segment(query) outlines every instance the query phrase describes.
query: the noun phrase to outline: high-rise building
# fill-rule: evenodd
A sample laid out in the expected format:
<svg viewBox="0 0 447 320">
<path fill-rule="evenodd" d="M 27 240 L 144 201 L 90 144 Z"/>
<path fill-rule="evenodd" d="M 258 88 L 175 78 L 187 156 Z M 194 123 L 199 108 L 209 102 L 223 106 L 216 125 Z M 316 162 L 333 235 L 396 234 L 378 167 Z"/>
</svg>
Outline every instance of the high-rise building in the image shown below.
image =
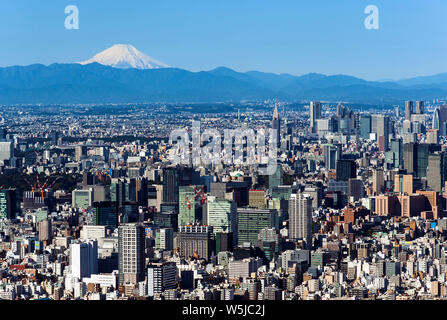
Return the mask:
<svg viewBox="0 0 447 320">
<path fill-rule="evenodd" d="M 237 223 L 238 245 L 241 246 L 245 243 L 250 243 L 254 245 L 258 239 L 258 235 L 259 231 L 265 228 L 278 228 L 278 214 L 277 210 L 273 209 L 263 209 L 241 208 L 237 208 Z"/>
<path fill-rule="evenodd" d="M 364 139 L 369 140 L 372 127 L 371 129 L 371 116 L 369 115 L 361 115 L 360 118 L 360 136 Z"/>
<path fill-rule="evenodd" d="M 440 145 L 428 144 L 417 144 L 416 148 L 417 150 L 417 154 L 416 171 L 417 177 L 422 178 L 426 177 L 427 175 L 428 159 L 430 154 L 439 151 L 441 151 L 441 147 Z"/>
<path fill-rule="evenodd" d="M 316 127 L 316 120 L 321 118 L 321 106 L 320 102 L 316 102 L 312 101 L 310 104 L 310 129 L 312 133 L 315 133 L 317 128 Z"/>
<path fill-rule="evenodd" d="M 279 186 L 283 184 L 283 174 L 281 165 L 278 164 L 276 167 L 276 170 L 274 174 L 269 176 L 269 189 L 271 195 L 272 193 L 274 188 Z"/>
<path fill-rule="evenodd" d="M 447 105 L 444 104 L 439 107 L 439 126 L 440 132 L 442 136 L 446 136 L 447 134 L 447 128 L 446 124 L 447 120 Z M 434 128 L 436 128 L 435 126 Z"/>
<path fill-rule="evenodd" d="M 105 201 L 101 202 L 93 202 L 94 212 L 93 221 L 95 225 L 105 226 L 112 231 L 117 228 L 118 224 L 118 208 L 115 202 Z"/>
<path fill-rule="evenodd" d="M 305 194 L 292 194 L 292 195 L 289 201 L 289 238 L 294 240 L 301 239 L 305 240 L 307 248 L 312 245 L 312 238 L 313 234 L 312 230 L 313 226 L 312 213 L 312 199 L 309 195 Z"/>
<path fill-rule="evenodd" d="M 148 267 L 147 285 L 148 291 L 148 296 L 152 298 L 155 294 L 159 294 L 167 290 L 172 289 L 176 289 L 178 285 L 178 272 L 177 267 L 175 262 L 164 262 L 160 263 L 151 263 Z"/>
<path fill-rule="evenodd" d="M 207 200 L 207 225 L 213 227 L 214 234 L 219 233 L 233 233 L 233 243 L 236 243 L 237 231 L 237 206 L 235 202 L 214 197 L 210 196 Z"/>
<path fill-rule="evenodd" d="M 413 175 L 409 174 L 408 175 L 400 174 L 396 174 L 394 177 L 394 192 L 397 193 L 401 193 L 410 195 L 413 194 L 414 190 L 413 185 Z"/>
<path fill-rule="evenodd" d="M 98 274 L 98 244 L 97 240 L 86 240 L 88 241 L 75 243 L 70 244 L 70 262 L 71 272 L 72 276 L 78 278 L 78 279 L 87 278 L 94 274 Z"/>
<path fill-rule="evenodd" d="M 81 161 L 83 157 L 87 155 L 87 147 L 83 145 L 80 145 L 75 147 L 75 159 L 78 163 L 79 162 Z"/>
<path fill-rule="evenodd" d="M 403 168 L 404 162 L 404 156 L 402 139 L 392 139 L 390 143 L 391 144 L 390 149 L 390 153 L 392 156 L 392 161 L 393 167 L 397 169 L 402 168 Z"/>
<path fill-rule="evenodd" d="M 444 153 L 437 153 L 433 154 L 428 155 L 427 181 L 427 184 L 432 190 L 437 192 L 441 192 L 444 186 L 447 175 L 447 166 L 446 162 L 447 160 Z"/>
<path fill-rule="evenodd" d="M 17 204 L 16 194 L 16 190 L 14 189 L 5 189 L 0 191 L 0 218 L 5 219 L 11 220 L 16 218 Z"/>
<path fill-rule="evenodd" d="M 343 159 L 344 160 L 339 160 L 337 161 L 336 174 L 336 180 L 339 181 L 347 181 L 351 178 L 356 178 L 357 174 L 356 165 L 355 161 L 351 160 Z"/>
<path fill-rule="evenodd" d="M 177 245 L 179 249 L 179 255 L 182 257 L 187 259 L 192 258 L 202 258 L 208 261 L 210 257 L 212 250 L 213 228 L 209 226 L 183 226 L 179 228 L 179 232 L 177 236 Z"/>
<path fill-rule="evenodd" d="M 439 130 L 437 129 L 431 129 L 433 130 L 428 130 L 427 133 L 426 138 L 426 142 L 429 144 L 438 144 L 439 142 Z"/>
<path fill-rule="evenodd" d="M 203 220 L 203 210 L 202 197 L 196 197 L 196 188 L 198 187 L 192 186 L 179 186 L 179 212 L 178 223 L 179 227 L 182 226 L 191 225 L 197 223 L 201 223 Z"/>
<path fill-rule="evenodd" d="M 198 185 L 200 182 L 200 175 L 193 168 L 187 167 L 169 167 L 163 169 L 163 203 L 168 204 L 174 205 L 178 206 L 179 202 L 179 187 L 182 186 Z"/>
<path fill-rule="evenodd" d="M 281 141 L 280 136 L 281 138 L 281 122 L 278 111 L 277 104 L 275 104 L 275 107 L 273 115 L 272 124 L 272 129 L 276 130 L 277 143 L 279 147 Z"/>
<path fill-rule="evenodd" d="M 417 175 L 417 145 L 414 143 L 407 143 L 409 144 L 404 144 L 404 168 L 407 172 L 407 174 L 413 174 Z"/>
<path fill-rule="evenodd" d="M 413 101 L 406 101 L 405 104 L 405 120 L 407 120 L 411 121 L 411 116 L 413 113 Z"/>
<path fill-rule="evenodd" d="M 145 276 L 145 231 L 143 225 L 138 223 L 134 223 L 130 224 L 124 224 L 119 226 L 118 231 L 119 266 L 119 281 L 120 285 L 127 283 L 136 284 L 144 280 Z"/>
<path fill-rule="evenodd" d="M 11 163 L 10 162 L 12 157 L 13 159 L 14 155 L 14 148 L 12 142 L 0 142 L 0 162 L 6 163 L 5 162 Z"/>
<path fill-rule="evenodd" d="M 373 171 L 373 193 L 376 195 L 381 195 L 384 190 L 385 184 L 384 177 L 384 173 L 382 169 L 377 169 Z"/>
<path fill-rule="evenodd" d="M 173 229 L 171 228 L 161 228 L 157 231 L 156 236 L 156 249 L 163 250 L 173 250 Z"/>
<path fill-rule="evenodd" d="M 52 226 L 51 219 L 47 219 L 40 221 L 38 224 L 38 237 L 39 241 L 43 241 L 50 242 L 52 239 Z"/>
<path fill-rule="evenodd" d="M 342 153 L 341 155 L 342 150 L 341 145 L 325 145 L 324 148 L 324 153 L 325 165 L 327 170 L 336 170 L 336 165 L 338 160 L 341 160 L 342 157 Z"/>
<path fill-rule="evenodd" d="M 390 131 L 389 130 L 390 125 L 389 116 L 379 115 L 377 117 L 377 139 L 379 147 L 379 151 L 380 151 L 384 152 L 388 150 L 389 140 L 389 135 Z"/>
<path fill-rule="evenodd" d="M 416 114 L 424 114 L 424 101 L 416 101 Z"/>
</svg>

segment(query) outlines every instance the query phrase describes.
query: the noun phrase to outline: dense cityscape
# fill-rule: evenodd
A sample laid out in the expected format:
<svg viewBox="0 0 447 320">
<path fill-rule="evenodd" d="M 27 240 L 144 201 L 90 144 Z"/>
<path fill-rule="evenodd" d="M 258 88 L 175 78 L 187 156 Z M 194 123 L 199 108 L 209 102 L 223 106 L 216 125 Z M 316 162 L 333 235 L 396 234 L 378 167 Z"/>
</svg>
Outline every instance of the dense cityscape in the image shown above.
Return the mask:
<svg viewBox="0 0 447 320">
<path fill-rule="evenodd" d="M 271 101 L 215 105 L 141 105 L 13 106 L 1 109 L 0 136 L 0 300 L 363 300 L 421 300 L 446 298 L 447 166 L 446 144 L 447 126 L 447 107 L 442 100 L 408 101 L 400 106 L 365 106 L 313 101 L 299 104 Z M 199 121 L 203 130 L 210 128 L 222 133 L 228 129 L 277 129 L 276 168 L 272 175 L 262 174 L 257 164 L 195 163 L 180 165 L 171 160 L 177 146 L 169 137 L 173 130 L 184 129 L 190 132 L 194 121 Z M 232 151 L 247 154 L 247 139 L 232 145 Z"/>
</svg>

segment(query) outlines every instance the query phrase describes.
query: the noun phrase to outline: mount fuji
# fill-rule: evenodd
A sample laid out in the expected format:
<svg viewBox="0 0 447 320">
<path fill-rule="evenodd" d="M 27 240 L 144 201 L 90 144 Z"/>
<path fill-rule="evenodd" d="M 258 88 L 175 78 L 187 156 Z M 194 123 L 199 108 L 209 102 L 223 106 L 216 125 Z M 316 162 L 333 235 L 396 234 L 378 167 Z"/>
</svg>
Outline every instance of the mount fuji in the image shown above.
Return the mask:
<svg viewBox="0 0 447 320">
<path fill-rule="evenodd" d="M 138 50 L 130 44 L 117 44 L 99 53 L 92 58 L 79 64 L 85 65 L 93 63 L 98 63 L 103 65 L 121 69 L 128 69 L 132 68 L 137 69 L 154 69 L 169 68 L 169 66 L 146 55 Z"/>
</svg>

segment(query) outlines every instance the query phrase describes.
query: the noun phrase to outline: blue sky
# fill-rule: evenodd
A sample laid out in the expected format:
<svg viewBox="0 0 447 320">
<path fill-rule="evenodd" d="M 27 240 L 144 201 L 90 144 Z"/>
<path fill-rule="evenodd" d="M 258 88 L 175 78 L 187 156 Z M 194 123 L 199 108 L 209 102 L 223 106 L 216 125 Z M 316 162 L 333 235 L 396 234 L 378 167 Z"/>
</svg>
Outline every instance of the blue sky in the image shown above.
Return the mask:
<svg viewBox="0 0 447 320">
<path fill-rule="evenodd" d="M 2 45 L 0 52 L 0 66 L 25 65 L 34 63 L 73 62 L 86 60 L 95 54 L 117 43 L 130 43 L 143 52 L 170 65 L 193 71 L 209 70 L 219 66 L 226 66 L 239 71 L 255 70 L 299 75 L 314 72 L 329 74 L 348 74 L 371 80 L 392 78 L 396 79 L 447 72 L 447 25 L 445 18 L 447 11 L 447 0 L 270 0 L 134 0 L 128 1 L 94 0 L 0 0 L 0 38 Z M 64 26 L 65 16 L 64 10 L 67 5 L 77 5 L 80 12 L 80 30 L 66 30 Z M 379 8 L 380 30 L 368 30 L 363 26 L 366 15 L 363 11 L 367 5 L 375 5 Z"/>
</svg>

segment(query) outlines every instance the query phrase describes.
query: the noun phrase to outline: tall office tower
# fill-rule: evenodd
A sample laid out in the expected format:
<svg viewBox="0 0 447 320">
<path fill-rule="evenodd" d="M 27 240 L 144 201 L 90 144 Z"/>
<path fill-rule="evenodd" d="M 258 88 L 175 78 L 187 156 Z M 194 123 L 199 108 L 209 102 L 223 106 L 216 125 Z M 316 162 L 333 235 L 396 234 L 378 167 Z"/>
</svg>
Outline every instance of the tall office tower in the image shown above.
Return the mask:
<svg viewBox="0 0 447 320">
<path fill-rule="evenodd" d="M 406 101 L 405 104 L 405 120 L 410 120 L 411 122 L 411 116 L 413 113 L 413 101 Z"/>
<path fill-rule="evenodd" d="M 179 186 L 200 185 L 200 174 L 192 168 L 188 167 L 169 167 L 163 169 L 163 203 L 178 206 L 179 202 Z"/>
<path fill-rule="evenodd" d="M 119 207 L 126 199 L 125 198 L 126 193 L 125 186 L 125 181 L 121 179 L 115 178 L 113 178 L 111 182 L 110 189 L 110 193 L 111 201 L 116 203 Z"/>
<path fill-rule="evenodd" d="M 390 150 L 392 154 L 393 158 L 392 160 L 393 162 L 393 167 L 397 169 L 403 167 L 403 159 L 404 161 L 403 148 L 402 139 L 392 139 L 391 142 Z"/>
<path fill-rule="evenodd" d="M 131 224 L 124 224 L 119 226 L 118 231 L 119 266 L 119 284 L 122 285 L 126 283 L 136 284 L 144 280 L 145 276 L 145 232 L 143 224 L 133 223 Z"/>
<path fill-rule="evenodd" d="M 361 115 L 360 118 L 360 136 L 364 139 L 368 140 L 370 138 L 370 134 L 372 131 L 371 116 L 369 115 Z"/>
<path fill-rule="evenodd" d="M 426 142 L 429 144 L 438 144 L 439 142 L 439 130 L 437 129 L 431 129 L 433 130 L 428 130 L 427 133 L 426 138 Z"/>
<path fill-rule="evenodd" d="M 440 132 L 442 136 L 446 136 L 447 134 L 447 129 L 446 131 L 447 125 L 446 126 L 447 118 L 447 105 L 444 104 L 439 107 L 439 120 Z"/>
<path fill-rule="evenodd" d="M 313 100 L 310 104 L 310 130 L 312 133 L 316 133 L 316 120 L 321 118 L 321 106 L 320 102 L 313 102 Z"/>
<path fill-rule="evenodd" d="M 202 197 L 196 197 L 195 189 L 199 187 L 191 186 L 179 186 L 179 206 L 178 227 L 183 226 L 190 225 L 203 222 L 203 210 Z"/>
<path fill-rule="evenodd" d="M 336 170 L 336 180 L 339 181 L 347 181 L 351 178 L 356 178 L 357 174 L 356 166 L 356 162 L 352 160 L 348 160 L 344 159 L 345 160 L 339 160 L 337 161 Z"/>
<path fill-rule="evenodd" d="M 442 135 L 442 130 L 440 122 L 440 108 L 436 108 L 434 112 L 433 117 L 432 128 L 435 129 L 439 130 L 439 131 Z"/>
<path fill-rule="evenodd" d="M 272 129 L 278 130 L 276 132 L 277 139 L 277 143 L 279 147 L 281 140 L 281 122 L 277 106 L 277 104 L 275 104 L 275 107 L 273 115 L 272 124 Z"/>
<path fill-rule="evenodd" d="M 312 199 L 309 195 L 305 194 L 292 194 L 289 203 L 289 238 L 294 240 L 301 239 L 305 240 L 307 249 L 312 246 L 312 235 L 313 237 L 312 228 Z"/>
<path fill-rule="evenodd" d="M 379 169 L 377 169 L 373 171 L 373 191 L 374 195 L 379 195 L 383 193 L 385 185 L 384 174 L 383 170 Z"/>
<path fill-rule="evenodd" d="M 269 191 L 271 195 L 272 193 L 274 188 L 275 188 L 283 184 L 283 177 L 282 166 L 279 164 L 277 164 L 275 173 L 274 174 L 269 176 Z"/>
<path fill-rule="evenodd" d="M 177 243 L 179 250 L 179 255 L 184 258 L 202 258 L 209 261 L 212 250 L 212 246 L 213 228 L 209 226 L 183 226 L 179 228 L 179 232 L 177 236 Z"/>
<path fill-rule="evenodd" d="M 7 140 L 7 130 L 3 128 L 0 128 L 0 142 L 6 142 Z"/>
<path fill-rule="evenodd" d="M 118 225 L 118 208 L 115 202 L 104 201 L 100 202 L 93 202 L 94 213 L 93 218 L 93 223 L 96 225 L 106 226 L 111 232 L 116 229 Z"/>
<path fill-rule="evenodd" d="M 404 168 L 407 172 L 407 174 L 412 174 L 417 175 L 417 145 L 414 143 L 406 143 L 408 144 L 404 144 Z"/>
<path fill-rule="evenodd" d="M 78 278 L 78 279 L 87 278 L 94 274 L 98 274 L 98 244 L 97 240 L 88 240 L 84 242 L 72 243 L 70 245 L 70 260 L 71 272 L 72 276 Z"/>
<path fill-rule="evenodd" d="M 379 151 L 380 151 L 384 152 L 388 150 L 389 134 L 390 133 L 389 129 L 390 125 L 389 118 L 388 116 L 380 115 L 378 115 L 377 120 L 377 138 L 379 147 Z"/>
<path fill-rule="evenodd" d="M 17 189 L 5 189 L 0 191 L 0 218 L 5 219 L 11 220 L 16 218 L 17 205 L 16 190 Z"/>
<path fill-rule="evenodd" d="M 394 177 L 394 192 L 397 193 L 401 193 L 409 195 L 412 195 L 414 191 L 413 186 L 413 176 L 410 174 L 406 175 L 402 174 L 396 174 Z"/>
<path fill-rule="evenodd" d="M 173 250 L 173 229 L 171 228 L 161 228 L 157 231 L 156 236 L 156 249 L 163 250 Z"/>
<path fill-rule="evenodd" d="M 427 176 L 428 159 L 430 154 L 435 152 L 437 151 L 441 151 L 441 147 L 440 145 L 428 144 L 417 144 L 417 156 L 416 169 L 417 177 L 422 178 Z"/>
<path fill-rule="evenodd" d="M 416 101 L 416 114 L 424 114 L 424 101 Z"/>
<path fill-rule="evenodd" d="M 159 294 L 167 290 L 172 289 L 176 289 L 178 285 L 178 272 L 177 267 L 175 262 L 162 262 L 160 263 L 151 263 L 148 267 L 148 275 L 147 279 L 148 289 L 148 296 L 152 298 L 155 294 Z"/>
<path fill-rule="evenodd" d="M 325 165 L 327 170 L 336 170 L 336 165 L 338 160 L 341 160 L 342 157 L 342 153 L 341 155 L 342 150 L 341 145 L 325 145 L 324 148 L 324 153 Z"/>
<path fill-rule="evenodd" d="M 59 132 L 55 131 L 52 131 L 50 136 L 51 140 L 51 144 L 54 146 L 57 146 L 58 145 L 59 137 Z"/>
<path fill-rule="evenodd" d="M 446 160 L 447 160 L 444 153 L 437 153 L 433 154 L 428 155 L 427 181 L 427 186 L 436 192 L 441 192 L 444 186 L 446 180 L 447 174 L 446 170 L 447 170 Z"/>
<path fill-rule="evenodd" d="M 39 241 L 42 241 L 51 242 L 52 238 L 52 226 L 51 219 L 47 219 L 40 221 L 38 224 L 38 237 Z"/>
<path fill-rule="evenodd" d="M 214 197 L 210 196 L 207 200 L 207 225 L 213 227 L 214 236 L 218 233 L 233 233 L 233 243 L 236 243 L 237 238 L 237 206 L 235 202 Z"/>
<path fill-rule="evenodd" d="M 354 201 L 358 201 L 360 199 L 364 197 L 365 191 L 364 185 L 362 180 L 360 179 L 349 179 L 348 182 L 348 197 L 353 197 Z M 312 208 L 315 209 L 315 203 Z M 314 198 L 314 203 L 315 201 L 315 196 Z"/>
<path fill-rule="evenodd" d="M 258 235 L 259 231 L 265 228 L 278 228 L 278 211 L 274 209 L 261 209 L 241 208 L 237 208 L 237 223 L 238 245 L 241 246 L 245 243 L 251 243 L 252 246 L 258 241 Z"/>
<path fill-rule="evenodd" d="M 147 178 L 137 178 L 136 181 L 136 203 L 137 201 L 140 206 L 147 206 L 148 204 L 148 182 Z"/>
<path fill-rule="evenodd" d="M 81 161 L 83 157 L 87 155 L 87 147 L 83 145 L 80 145 L 75 147 L 75 159 L 77 162 Z"/>
<path fill-rule="evenodd" d="M 179 200 L 178 198 L 179 194 L 179 169 L 175 168 L 163 168 L 163 203 L 170 204 L 178 204 Z"/>
<path fill-rule="evenodd" d="M 109 161 L 109 149 L 105 147 L 97 147 L 95 150 L 95 155 L 101 157 L 104 162 L 108 163 Z"/>
<path fill-rule="evenodd" d="M 7 161 L 9 164 L 14 155 L 14 148 L 12 142 L 0 142 L 0 161 L 4 163 Z"/>
</svg>

